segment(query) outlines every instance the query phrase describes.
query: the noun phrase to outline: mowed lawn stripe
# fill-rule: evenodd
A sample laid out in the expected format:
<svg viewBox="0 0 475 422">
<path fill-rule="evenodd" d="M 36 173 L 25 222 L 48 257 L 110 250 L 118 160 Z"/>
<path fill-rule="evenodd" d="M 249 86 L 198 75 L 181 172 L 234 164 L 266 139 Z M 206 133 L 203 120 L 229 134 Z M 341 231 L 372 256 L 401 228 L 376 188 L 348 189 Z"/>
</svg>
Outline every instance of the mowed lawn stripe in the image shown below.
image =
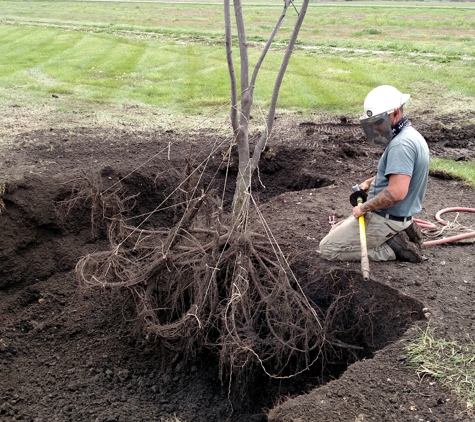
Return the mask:
<svg viewBox="0 0 475 422">
<path fill-rule="evenodd" d="M 117 32 L 107 33 L 93 33 L 83 30 L 69 30 L 65 28 L 16 26 L 0 24 L 0 55 L 0 92 L 9 87 L 20 87 L 36 98 L 46 95 L 63 94 L 63 106 L 68 96 L 73 100 L 156 105 L 166 107 L 175 107 L 184 112 L 202 112 L 204 107 L 229 104 L 229 78 L 226 62 L 224 44 L 197 42 L 192 39 L 168 40 L 163 37 L 124 36 Z M 474 60 L 425 56 L 412 56 L 407 53 L 380 54 L 369 51 L 336 53 L 332 50 L 306 50 L 297 48 L 290 62 L 279 97 L 278 108 L 290 110 L 305 110 L 320 109 L 336 113 L 360 112 L 361 99 L 370 88 L 379 84 L 390 83 L 405 91 L 412 92 L 414 100 L 424 97 L 426 102 L 443 101 L 441 97 L 473 96 L 475 92 Z M 276 75 L 282 59 L 283 50 L 281 46 L 273 46 L 264 63 L 258 78 L 255 93 L 256 105 L 267 107 Z M 263 45 L 255 45 L 250 48 L 250 65 L 255 64 Z M 239 61 L 235 55 L 236 70 L 239 77 Z"/>
<path fill-rule="evenodd" d="M 2 78 L 14 72 L 16 72 L 39 65 L 50 59 L 51 56 L 67 49 L 74 45 L 81 36 L 81 34 L 75 33 L 67 33 L 61 30 L 38 30 L 38 28 L 6 26 L 0 26 L 0 63 L 2 67 L 0 69 L 0 75 Z"/>
<path fill-rule="evenodd" d="M 3 41 L 0 47 L 0 53 L 3 58 L 0 64 L 0 81 L 3 86 L 14 85 L 40 93 L 73 94 L 76 99 L 118 102 L 136 101 L 163 105 L 179 105 L 188 110 L 197 108 L 203 102 L 209 105 L 219 105 L 229 101 L 229 84 L 224 49 L 214 46 L 191 45 L 155 40 L 137 40 L 106 34 L 93 34 L 49 28 L 0 26 L 0 37 Z"/>
</svg>

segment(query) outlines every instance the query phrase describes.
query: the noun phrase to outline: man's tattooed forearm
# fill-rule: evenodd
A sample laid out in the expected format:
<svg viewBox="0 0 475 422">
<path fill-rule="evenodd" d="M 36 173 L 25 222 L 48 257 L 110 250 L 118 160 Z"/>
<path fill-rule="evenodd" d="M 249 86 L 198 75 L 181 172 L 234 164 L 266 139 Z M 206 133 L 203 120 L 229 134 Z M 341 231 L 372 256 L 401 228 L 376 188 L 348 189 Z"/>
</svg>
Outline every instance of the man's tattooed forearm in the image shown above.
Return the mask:
<svg viewBox="0 0 475 422">
<path fill-rule="evenodd" d="M 361 211 L 366 212 L 375 210 L 388 208 L 394 205 L 400 201 L 396 201 L 389 191 L 386 188 L 377 195 L 361 205 Z"/>
</svg>

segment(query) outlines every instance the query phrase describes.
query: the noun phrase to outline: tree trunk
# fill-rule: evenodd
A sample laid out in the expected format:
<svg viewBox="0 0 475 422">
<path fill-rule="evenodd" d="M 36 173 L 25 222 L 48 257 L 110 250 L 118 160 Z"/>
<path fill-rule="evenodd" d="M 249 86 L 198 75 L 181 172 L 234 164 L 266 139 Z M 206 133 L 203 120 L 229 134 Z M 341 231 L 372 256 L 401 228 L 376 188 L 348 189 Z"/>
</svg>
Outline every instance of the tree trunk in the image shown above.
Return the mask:
<svg viewBox="0 0 475 422">
<path fill-rule="evenodd" d="M 289 5 L 293 3 L 289 0 L 284 0 L 284 8 L 274 28 L 254 69 L 250 84 L 249 80 L 249 69 L 248 48 L 241 0 L 234 1 L 234 8 L 238 38 L 240 57 L 240 64 L 241 110 L 238 109 L 238 101 L 237 86 L 232 54 L 231 15 L 230 0 L 224 0 L 225 26 L 227 61 L 231 84 L 231 108 L 230 115 L 238 151 L 239 167 L 232 209 L 233 226 L 240 231 L 245 232 L 250 200 L 250 190 L 252 175 L 258 165 L 262 151 L 266 144 L 272 130 L 278 96 L 285 72 L 295 45 L 296 40 L 307 10 L 309 0 L 303 0 L 301 8 L 282 62 L 274 87 L 265 129 L 255 148 L 251 160 L 249 144 L 249 123 L 255 84 L 260 67 L 284 18 Z"/>
</svg>

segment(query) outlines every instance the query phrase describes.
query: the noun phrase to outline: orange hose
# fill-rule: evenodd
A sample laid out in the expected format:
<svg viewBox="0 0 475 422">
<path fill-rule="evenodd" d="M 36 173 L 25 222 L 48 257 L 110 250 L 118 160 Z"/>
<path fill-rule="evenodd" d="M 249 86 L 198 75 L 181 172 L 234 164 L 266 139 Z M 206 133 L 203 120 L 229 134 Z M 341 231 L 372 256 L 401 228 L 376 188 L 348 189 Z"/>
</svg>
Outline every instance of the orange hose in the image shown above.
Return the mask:
<svg viewBox="0 0 475 422">
<path fill-rule="evenodd" d="M 458 235 L 451 236 L 446 238 L 423 242 L 423 246 L 429 246 L 453 242 L 463 239 L 473 237 L 475 236 L 475 230 L 467 227 L 464 227 L 459 230 L 466 232 L 466 233 Z M 446 213 L 453 212 L 475 212 L 475 208 L 459 207 L 452 207 L 443 209 L 437 212 L 435 216 L 436 220 L 442 225 L 447 226 L 450 222 L 443 220 L 441 216 Z M 432 230 L 437 229 L 437 226 L 434 224 L 423 220 L 417 219 L 413 219 L 420 227 Z"/>
</svg>

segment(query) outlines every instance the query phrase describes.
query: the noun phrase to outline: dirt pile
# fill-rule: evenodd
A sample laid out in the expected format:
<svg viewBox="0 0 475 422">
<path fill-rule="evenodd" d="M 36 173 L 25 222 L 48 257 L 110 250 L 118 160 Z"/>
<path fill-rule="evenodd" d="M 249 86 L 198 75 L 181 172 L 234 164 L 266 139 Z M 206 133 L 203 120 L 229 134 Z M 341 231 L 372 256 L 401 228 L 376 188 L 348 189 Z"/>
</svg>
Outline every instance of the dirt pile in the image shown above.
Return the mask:
<svg viewBox="0 0 475 422">
<path fill-rule="evenodd" d="M 344 218 L 350 211 L 349 197 L 352 185 L 372 175 L 382 148 L 363 144 L 358 125 L 347 118 L 315 123 L 278 119 L 273 137 L 262 159 L 259 176 L 254 179 L 253 193 L 273 234 L 286 251 L 309 297 L 317 303 L 326 297 L 345 296 L 348 313 L 335 313 L 340 319 L 336 326 L 358 345 L 354 349 L 334 344 L 336 360 L 331 371 L 309 373 L 294 380 L 273 382 L 257 373 L 252 379 L 235 380 L 230 395 L 228 382 L 220 382 L 216 357 L 204 352 L 192 365 L 184 365 L 178 356 L 163 360 L 154 346 L 137 334 L 133 310 L 105 291 L 80 295 L 73 269 L 81 255 L 108 247 L 104 233 L 91 225 L 91 210 L 79 201 L 73 205 L 68 200 L 84 178 L 99 178 L 105 190 L 120 181 L 135 203 L 134 214 L 150 213 L 174 187 L 187 158 L 202 158 L 220 136 L 210 130 L 198 133 L 158 132 L 130 132 L 84 128 L 27 132 L 17 136 L 15 145 L 1 150 L 4 174 L 8 175 L 8 189 L 3 197 L 6 208 L 1 217 L 0 264 L 0 312 L 3 322 L 0 332 L 1 386 L 0 420 L 11 421 L 160 421 L 175 415 L 182 421 L 366 421 L 425 421 L 472 420 L 463 404 L 449 391 L 427 378 L 420 380 L 406 365 L 404 343 L 418 334 L 406 328 L 417 321 L 423 327 L 429 322 L 439 336 L 464 342 L 474 323 L 473 296 L 475 289 L 471 244 L 451 244 L 428 247 L 425 254 L 428 259 L 421 264 L 371 263 L 371 280 L 364 284 L 359 276 L 359 263 L 329 264 L 318 257 L 318 243 L 328 230 L 328 215 Z M 473 127 L 457 128 L 449 116 L 439 124 L 414 122 L 428 140 L 432 155 L 462 160 L 475 157 Z M 431 175 L 425 206 L 419 218 L 433 222 L 436 211 L 449 206 L 473 206 L 473 189 L 443 175 Z M 217 170 L 223 156 L 217 153 L 211 161 L 204 182 L 222 184 L 227 174 Z M 173 211 L 162 211 L 146 222 L 149 227 L 173 222 Z M 234 185 L 229 180 L 225 190 L 225 207 L 229 206 Z M 473 216 L 461 215 L 462 224 L 473 224 Z M 190 140 L 200 140 L 199 149 L 190 148 Z M 354 331 L 354 320 L 361 322 Z"/>
</svg>

